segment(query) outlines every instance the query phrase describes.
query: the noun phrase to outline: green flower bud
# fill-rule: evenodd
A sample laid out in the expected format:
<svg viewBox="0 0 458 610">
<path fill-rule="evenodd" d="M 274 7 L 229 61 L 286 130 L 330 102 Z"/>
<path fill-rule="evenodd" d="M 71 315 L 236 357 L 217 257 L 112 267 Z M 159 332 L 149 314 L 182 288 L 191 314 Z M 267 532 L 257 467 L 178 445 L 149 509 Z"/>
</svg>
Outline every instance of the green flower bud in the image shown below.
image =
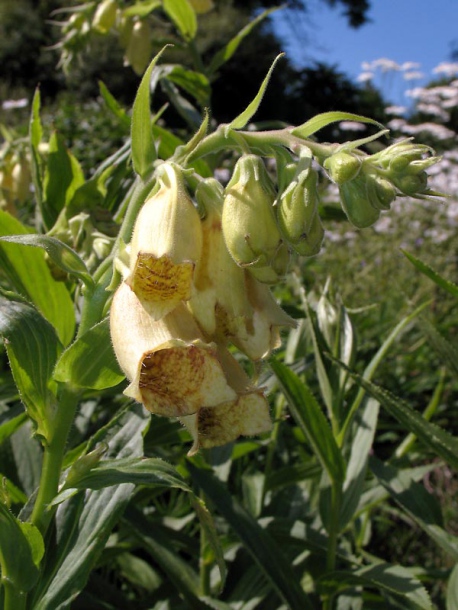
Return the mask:
<svg viewBox="0 0 458 610">
<path fill-rule="evenodd" d="M 281 235 L 276 223 L 273 205 L 275 197 L 273 186 L 265 168 L 262 159 L 254 155 L 244 155 L 238 160 L 232 177 L 226 188 L 226 194 L 223 207 L 222 222 L 223 235 L 229 252 L 237 264 L 242 267 L 246 267 L 262 281 L 271 282 L 277 281 L 279 275 L 277 261 L 285 259 L 285 250 L 282 246 Z M 280 263 L 280 269 L 285 266 Z"/>
<path fill-rule="evenodd" d="M 371 174 L 366 174 L 367 184 L 366 182 L 367 194 L 370 202 L 376 210 L 389 210 L 391 203 L 396 199 L 396 189 L 390 181 L 377 174 Z"/>
<path fill-rule="evenodd" d="M 107 33 L 113 26 L 115 24 L 117 11 L 117 4 L 116 0 L 103 0 L 97 7 L 92 22 L 92 28 L 102 34 Z"/>
<path fill-rule="evenodd" d="M 427 187 L 428 175 L 424 172 L 413 174 L 407 174 L 399 176 L 393 176 L 392 179 L 393 184 L 400 190 L 402 194 L 413 197 L 426 191 Z"/>
<path fill-rule="evenodd" d="M 294 251 L 301 256 L 308 257 L 314 256 L 320 252 L 324 237 L 324 229 L 318 211 L 313 218 L 307 234 L 304 234 L 302 238 L 295 244 L 291 244 Z"/>
<path fill-rule="evenodd" d="M 380 210 L 377 209 L 370 203 L 367 191 L 367 177 L 363 174 L 355 179 L 340 186 L 339 191 L 341 199 L 341 205 L 350 223 L 359 228 L 365 228 L 370 226 L 376 222 L 380 215 Z"/>
<path fill-rule="evenodd" d="M 278 222 L 283 236 L 289 245 L 297 252 L 305 256 L 310 256 L 317 253 L 320 249 L 324 233 L 318 213 L 319 197 L 317 187 L 318 176 L 316 172 L 309 168 L 303 171 L 299 175 L 282 194 L 278 206 Z"/>
<path fill-rule="evenodd" d="M 353 154 L 343 151 L 333 154 L 324 161 L 323 166 L 328 172 L 333 182 L 339 185 L 354 179 L 359 173 L 361 166 L 361 160 Z"/>
</svg>

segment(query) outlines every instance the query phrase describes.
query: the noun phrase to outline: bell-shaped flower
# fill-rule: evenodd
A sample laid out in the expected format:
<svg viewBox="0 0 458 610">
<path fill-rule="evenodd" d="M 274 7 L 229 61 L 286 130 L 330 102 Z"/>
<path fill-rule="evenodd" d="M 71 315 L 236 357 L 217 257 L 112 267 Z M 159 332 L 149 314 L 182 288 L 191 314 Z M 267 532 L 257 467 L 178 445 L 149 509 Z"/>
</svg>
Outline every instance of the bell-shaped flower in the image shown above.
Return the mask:
<svg viewBox="0 0 458 610">
<path fill-rule="evenodd" d="M 246 273 L 246 288 L 249 301 L 253 309 L 253 315 L 247 322 L 246 333 L 241 333 L 231 339 L 232 343 L 254 361 L 268 357 L 272 351 L 281 346 L 280 327 L 295 327 L 296 323 L 277 303 L 268 286 L 259 282 L 248 273 Z"/>
<path fill-rule="evenodd" d="M 202 232 L 203 238 L 202 255 L 196 266 L 194 277 L 194 291 L 188 303 L 188 307 L 204 333 L 216 341 L 227 342 L 232 336 L 245 333 L 246 322 L 252 316 L 253 310 L 248 298 L 245 285 L 245 272 L 234 262 L 227 249 L 222 232 L 221 221 L 224 191 L 220 183 L 213 179 L 208 179 L 199 183 L 195 194 L 199 209 L 203 209 Z"/>
<path fill-rule="evenodd" d="M 192 436 L 194 442 L 189 454 L 193 454 L 202 448 L 209 448 L 226 444 L 235 440 L 241 436 L 252 436 L 268 432 L 272 426 L 268 402 L 262 389 L 253 387 L 248 377 L 240 365 L 230 353 L 225 348 L 218 348 L 218 355 L 230 384 L 237 393 L 237 399 L 213 408 L 201 408 L 197 413 L 180 418 L 181 423 L 188 429 Z"/>
<path fill-rule="evenodd" d="M 130 248 L 130 274 L 127 281 L 149 314 L 156 320 L 171 312 L 181 301 L 189 300 L 192 290 L 192 282 L 195 264 L 200 259 L 202 247 L 202 234 L 200 217 L 186 190 L 181 172 L 178 167 L 170 163 L 165 163 L 158 169 L 158 187 L 147 200 L 140 211 L 136 221 Z"/>
<path fill-rule="evenodd" d="M 148 314 L 135 294 L 124 281 L 114 295 L 110 317 L 110 324 L 113 347 L 121 368 L 131 382 L 124 393 L 142 403 L 146 409 L 159 415 L 174 417 L 193 414 L 203 407 L 213 407 L 235 400 L 238 396 L 227 380 L 214 343 L 206 343 L 191 314 L 183 303 L 179 304 L 173 311 L 159 320 L 153 320 Z"/>
</svg>

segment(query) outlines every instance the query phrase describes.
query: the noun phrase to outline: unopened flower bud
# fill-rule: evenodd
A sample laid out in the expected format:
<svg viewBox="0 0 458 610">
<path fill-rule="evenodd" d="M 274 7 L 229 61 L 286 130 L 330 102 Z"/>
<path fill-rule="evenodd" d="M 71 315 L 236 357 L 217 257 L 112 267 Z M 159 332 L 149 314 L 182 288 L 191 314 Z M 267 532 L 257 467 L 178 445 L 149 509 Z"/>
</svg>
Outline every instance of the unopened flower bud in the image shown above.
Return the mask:
<svg viewBox="0 0 458 610">
<path fill-rule="evenodd" d="M 107 33 L 113 26 L 115 24 L 117 11 L 117 4 L 116 0 L 103 0 L 97 7 L 93 17 L 92 24 L 93 29 L 103 34 Z"/>
<path fill-rule="evenodd" d="M 331 178 L 336 184 L 341 185 L 357 177 L 361 167 L 361 160 L 355 155 L 345 151 L 341 151 L 332 155 L 325 160 L 322 166 L 328 171 Z"/>
<path fill-rule="evenodd" d="M 354 179 L 340 186 L 339 189 L 342 207 L 350 223 L 359 228 L 365 228 L 370 226 L 376 222 L 380 215 L 380 210 L 375 208 L 370 202 L 367 191 L 367 181 L 366 176 L 362 174 Z"/>
<path fill-rule="evenodd" d="M 396 189 L 390 181 L 375 173 L 366 174 L 366 189 L 369 200 L 373 207 L 378 210 L 389 210 L 391 203 L 396 199 Z"/>
<path fill-rule="evenodd" d="M 211 0 L 189 0 L 191 5 L 195 11 L 195 12 L 199 14 L 203 14 L 208 12 L 214 8 L 214 2 Z"/>
<path fill-rule="evenodd" d="M 202 247 L 202 233 L 200 217 L 187 192 L 179 168 L 170 163 L 164 163 L 160 168 L 158 174 L 159 189 L 145 202 L 136 220 L 131 245 L 131 274 L 127 280 L 147 311 L 155 320 L 172 311 L 179 302 L 188 300 L 191 296 L 193 275 L 196 262 L 200 259 Z"/>
<path fill-rule="evenodd" d="M 319 252 L 324 235 L 324 231 L 318 212 L 318 205 L 319 199 L 317 187 L 317 173 L 309 168 L 302 171 L 282 194 L 278 206 L 278 221 L 283 237 L 296 252 L 306 256 L 310 256 Z"/>
<path fill-rule="evenodd" d="M 269 283 L 277 281 L 279 273 L 271 264 L 277 259 L 284 261 L 284 254 L 280 232 L 277 226 L 273 206 L 275 195 L 272 183 L 264 166 L 262 159 L 254 155 L 244 155 L 238 160 L 232 177 L 226 188 L 226 195 L 223 208 L 222 223 L 224 237 L 228 250 L 235 261 L 239 266 L 248 268 L 259 280 Z"/>
<path fill-rule="evenodd" d="M 392 181 L 402 194 L 413 197 L 426 191 L 428 179 L 426 172 L 419 172 L 421 173 L 409 174 L 409 173 L 397 176 L 396 175 L 392 176 Z"/>
<path fill-rule="evenodd" d="M 30 195 L 31 179 L 31 173 L 29 164 L 27 160 L 24 158 L 16 162 L 11 171 L 12 185 L 12 194 L 17 201 L 21 203 L 27 200 Z"/>
</svg>

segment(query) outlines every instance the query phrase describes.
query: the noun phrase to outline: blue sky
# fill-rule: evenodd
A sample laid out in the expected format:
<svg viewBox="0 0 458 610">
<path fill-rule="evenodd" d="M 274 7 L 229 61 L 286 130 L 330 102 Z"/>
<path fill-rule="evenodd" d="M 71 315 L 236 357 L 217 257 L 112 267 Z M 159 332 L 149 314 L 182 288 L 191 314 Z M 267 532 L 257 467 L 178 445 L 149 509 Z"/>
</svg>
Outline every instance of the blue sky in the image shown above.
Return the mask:
<svg viewBox="0 0 458 610">
<path fill-rule="evenodd" d="M 401 73 L 388 73 L 374 81 L 391 101 L 401 104 L 406 101 L 404 92 L 407 88 L 424 85 L 433 78 L 432 70 L 440 63 L 451 61 L 452 41 L 458 42 L 458 0 L 371 0 L 370 22 L 358 29 L 349 28 L 339 5 L 333 9 L 316 0 L 310 3 L 309 13 L 293 20 L 287 12 L 279 11 L 275 17 L 275 28 L 284 41 L 284 49 L 299 67 L 315 59 L 335 66 L 354 80 L 362 71 L 360 64 L 382 58 L 388 58 L 400 64 L 407 62 L 416 62 L 422 65 L 414 72 L 420 71 L 426 76 L 406 82 Z"/>
</svg>

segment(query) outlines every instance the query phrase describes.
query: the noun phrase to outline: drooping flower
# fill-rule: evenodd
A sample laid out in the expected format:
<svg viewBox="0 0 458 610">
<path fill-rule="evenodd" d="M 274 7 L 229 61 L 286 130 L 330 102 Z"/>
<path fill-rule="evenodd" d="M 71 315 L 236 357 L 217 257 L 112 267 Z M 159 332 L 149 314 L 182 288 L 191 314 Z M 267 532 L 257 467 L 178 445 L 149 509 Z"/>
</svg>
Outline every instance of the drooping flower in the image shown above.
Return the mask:
<svg viewBox="0 0 458 610">
<path fill-rule="evenodd" d="M 170 163 L 163 163 L 158 173 L 158 186 L 142 207 L 136 221 L 130 247 L 130 274 L 127 281 L 149 314 L 157 320 L 173 310 L 180 302 L 188 300 L 191 296 L 193 275 L 196 262 L 200 259 L 202 247 L 202 233 L 200 217 L 187 192 L 179 168 Z"/>
</svg>

